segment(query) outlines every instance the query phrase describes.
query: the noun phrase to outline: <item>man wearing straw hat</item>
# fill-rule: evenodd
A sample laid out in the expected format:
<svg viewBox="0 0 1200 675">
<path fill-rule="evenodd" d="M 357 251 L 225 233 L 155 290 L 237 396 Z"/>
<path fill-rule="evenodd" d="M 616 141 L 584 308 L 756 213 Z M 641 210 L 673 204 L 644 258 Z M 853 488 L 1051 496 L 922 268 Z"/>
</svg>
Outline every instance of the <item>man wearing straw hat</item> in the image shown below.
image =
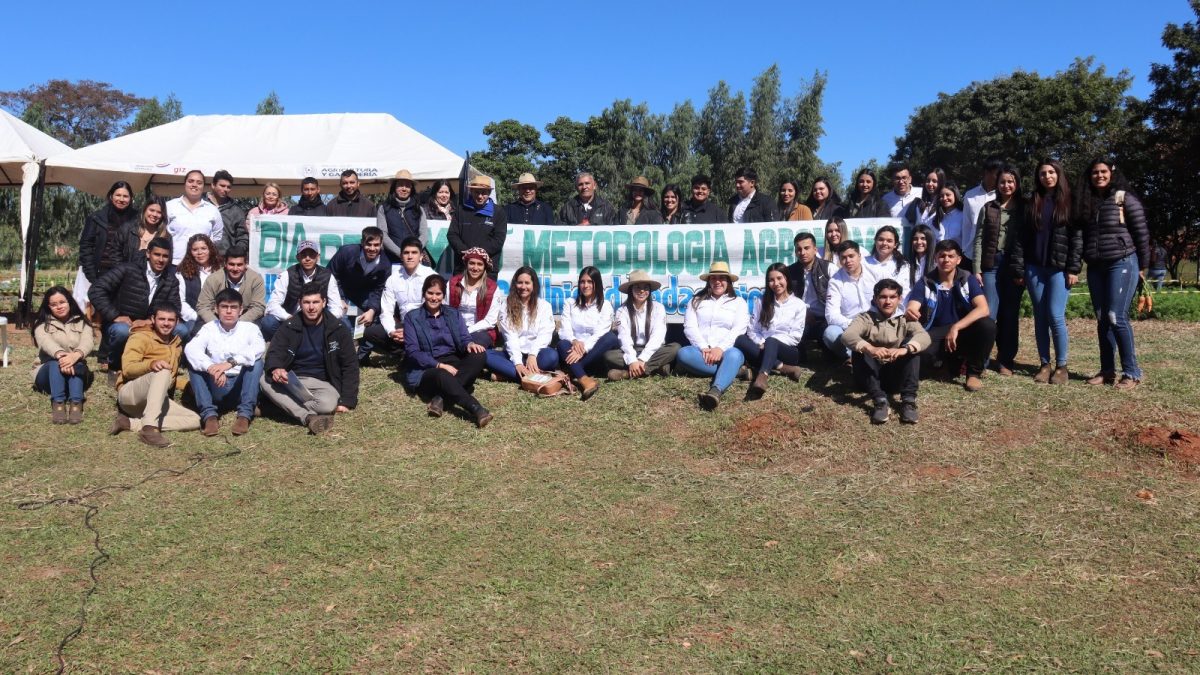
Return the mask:
<svg viewBox="0 0 1200 675">
<path fill-rule="evenodd" d="M 502 253 L 507 234 L 508 223 L 504 210 L 498 208 L 491 198 L 492 182 L 488 176 L 478 175 L 470 179 L 468 186 L 469 196 L 463 200 L 463 208 L 455 210 L 447 232 L 447 241 L 453 252 L 455 263 L 454 273 L 462 273 L 466 266 L 461 256 L 467 250 L 477 247 L 484 249 L 493 260 L 497 261 L 497 268 L 502 260 Z M 496 271 L 492 270 L 488 273 L 495 279 Z"/>
<path fill-rule="evenodd" d="M 527 172 L 521 174 L 517 182 L 512 184 L 519 198 L 505 206 L 505 213 L 509 224 L 545 225 L 554 225 L 554 213 L 550 206 L 537 198 L 537 191 L 543 183 L 537 180 L 533 174 Z"/>
</svg>

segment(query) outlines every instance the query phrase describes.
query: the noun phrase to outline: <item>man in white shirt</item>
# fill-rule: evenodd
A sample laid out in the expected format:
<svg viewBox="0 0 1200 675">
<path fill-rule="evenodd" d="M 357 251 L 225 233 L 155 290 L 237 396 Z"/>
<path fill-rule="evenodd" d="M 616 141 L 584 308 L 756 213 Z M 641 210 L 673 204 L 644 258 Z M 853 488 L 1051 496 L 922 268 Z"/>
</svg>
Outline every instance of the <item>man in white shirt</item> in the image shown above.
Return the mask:
<svg viewBox="0 0 1200 675">
<path fill-rule="evenodd" d="M 790 279 L 794 293 L 803 300 L 807 307 L 804 335 L 804 341 L 818 339 L 823 333 L 826 326 L 825 313 L 825 306 L 831 274 L 831 263 L 821 258 L 818 253 L 814 235 L 808 232 L 801 232 L 794 237 L 794 249 L 796 262 L 788 266 L 787 275 Z"/>
<path fill-rule="evenodd" d="M 401 266 L 392 273 L 385 284 L 381 300 L 381 310 L 377 319 L 364 332 L 364 339 L 384 351 L 394 351 L 402 348 L 404 341 L 403 324 L 397 322 L 397 312 L 401 321 L 407 312 L 422 305 L 423 297 L 422 288 L 425 278 L 435 273 L 430 267 L 421 264 L 422 246 L 418 237 L 407 237 L 401 243 Z"/>
<path fill-rule="evenodd" d="M 304 240 L 298 245 L 296 254 L 298 262 L 278 275 L 266 306 L 266 313 L 261 320 L 260 324 L 264 338 L 270 341 L 280 325 L 299 310 L 300 290 L 307 283 L 314 282 L 326 289 L 328 304 L 327 310 L 336 318 L 341 319 L 345 308 L 336 279 L 328 269 L 318 264 L 319 252 L 316 243 L 310 240 Z"/>
<path fill-rule="evenodd" d="M 893 186 L 893 190 L 884 195 L 883 199 L 889 209 L 891 217 L 901 217 L 907 209 L 909 205 L 922 196 L 921 188 L 913 188 L 912 181 L 913 181 L 912 172 L 906 164 L 897 164 L 891 168 L 891 174 Z"/>
<path fill-rule="evenodd" d="M 874 289 L 877 279 L 863 262 L 859 246 L 856 242 L 849 240 L 838 245 L 837 252 L 843 266 L 830 278 L 825 309 L 826 326 L 822 339 L 827 349 L 844 359 L 850 359 L 850 352 L 840 340 L 842 333 L 857 315 L 870 309 L 874 294 Z"/>
<path fill-rule="evenodd" d="M 771 222 L 778 220 L 778 216 L 774 200 L 756 190 L 758 178 L 756 171 L 752 168 L 744 167 L 738 169 L 735 175 L 735 193 L 729 203 L 729 221 L 735 223 L 748 223 Z"/>
<path fill-rule="evenodd" d="M 205 234 L 223 250 L 222 244 L 224 229 L 224 223 L 218 206 L 203 199 L 205 181 L 203 173 L 197 169 L 186 173 L 183 195 L 167 202 L 166 207 L 166 228 L 172 239 L 172 264 L 177 266 L 187 252 L 187 244 L 190 237 L 196 234 Z"/>
<path fill-rule="evenodd" d="M 206 436 L 215 436 L 219 431 L 219 412 L 236 406 L 237 418 L 232 429 L 234 435 L 246 434 L 253 418 L 263 370 L 265 343 L 259 328 L 253 323 L 240 321 L 243 299 L 240 293 L 228 287 L 216 294 L 217 319 L 203 326 L 184 349 L 189 369 L 189 381 L 202 423 L 202 433 Z"/>
<path fill-rule="evenodd" d="M 1004 160 L 1000 156 L 988 156 L 983 165 L 981 183 L 968 191 L 963 196 L 963 211 L 962 234 L 959 243 L 964 251 L 972 251 L 980 212 L 985 204 L 995 198 L 995 188 L 998 175 L 1000 170 L 1004 164 Z M 971 259 L 963 258 L 964 269 L 971 269 Z"/>
</svg>

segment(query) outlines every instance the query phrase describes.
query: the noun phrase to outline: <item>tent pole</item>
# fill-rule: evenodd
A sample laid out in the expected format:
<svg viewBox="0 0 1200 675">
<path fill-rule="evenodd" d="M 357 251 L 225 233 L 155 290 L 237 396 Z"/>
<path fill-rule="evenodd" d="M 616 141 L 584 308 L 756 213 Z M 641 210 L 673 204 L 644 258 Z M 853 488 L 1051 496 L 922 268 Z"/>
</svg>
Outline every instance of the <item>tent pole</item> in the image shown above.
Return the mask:
<svg viewBox="0 0 1200 675">
<path fill-rule="evenodd" d="M 40 232 L 44 211 L 44 193 L 46 172 L 44 160 L 39 163 L 39 177 L 33 188 L 29 229 L 26 244 L 27 275 L 26 286 L 23 290 L 24 300 L 20 312 L 23 321 L 28 322 L 32 320 L 33 305 L 33 292 L 37 267 L 37 256 L 40 245 Z"/>
</svg>

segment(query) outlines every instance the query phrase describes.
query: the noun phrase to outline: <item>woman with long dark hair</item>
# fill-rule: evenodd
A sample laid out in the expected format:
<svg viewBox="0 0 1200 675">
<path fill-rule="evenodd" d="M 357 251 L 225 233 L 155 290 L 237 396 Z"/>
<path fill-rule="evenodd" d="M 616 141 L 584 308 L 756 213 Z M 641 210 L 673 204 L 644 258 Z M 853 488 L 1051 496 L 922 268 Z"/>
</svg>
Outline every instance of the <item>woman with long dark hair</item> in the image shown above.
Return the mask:
<svg viewBox="0 0 1200 675">
<path fill-rule="evenodd" d="M 654 192 L 647 178 L 643 176 L 637 176 L 631 181 L 626 186 L 628 196 L 623 209 L 623 224 L 630 225 L 662 224 L 662 218 L 653 200 Z"/>
<path fill-rule="evenodd" d="M 129 225 L 122 235 L 123 259 L 127 262 L 145 258 L 145 250 L 153 239 L 160 237 L 170 239 L 165 220 L 165 208 L 163 202 L 156 200 L 149 200 L 141 209 L 139 219 Z"/>
<path fill-rule="evenodd" d="M 444 180 L 436 180 L 430 188 L 429 197 L 422 207 L 423 216 L 427 220 L 452 220 L 455 212 L 455 194 L 450 181 Z"/>
<path fill-rule="evenodd" d="M 855 175 L 854 187 L 849 196 L 842 204 L 838 214 L 841 218 L 863 218 L 890 217 L 890 212 L 886 204 L 875 191 L 877 180 L 873 171 L 868 168 L 862 168 Z"/>
<path fill-rule="evenodd" d="M 806 199 L 805 204 L 811 212 L 811 220 L 824 221 L 834 217 L 841 205 L 841 199 L 830 180 L 825 177 L 819 177 L 813 181 L 808 198 Z"/>
<path fill-rule="evenodd" d="M 1068 360 L 1068 335 L 1065 314 L 1069 290 L 1077 281 L 1082 265 L 1083 234 L 1073 219 L 1072 195 L 1063 166 L 1057 160 L 1047 159 L 1037 165 L 1035 188 L 1027 205 L 1027 214 L 1013 240 L 1010 261 L 1015 282 L 1028 288 L 1033 307 L 1035 339 L 1041 365 L 1033 379 L 1039 383 L 1065 384 L 1069 381 Z M 1051 340 L 1054 346 L 1055 360 L 1051 365 L 1050 354 Z"/>
<path fill-rule="evenodd" d="M 464 271 L 451 277 L 446 304 L 460 313 L 467 326 L 472 340 L 486 348 L 494 347 L 497 337 L 497 324 L 505 299 L 504 293 L 498 289 L 498 283 L 487 274 L 493 267 L 490 256 L 483 248 L 475 247 L 463 252 Z"/>
<path fill-rule="evenodd" d="M 489 349 L 486 356 L 489 369 L 498 376 L 517 382 L 526 375 L 553 371 L 558 362 L 558 352 L 550 346 L 555 329 L 553 311 L 549 303 L 541 298 L 539 278 L 535 270 L 528 266 L 521 266 L 513 275 L 505 304 L 502 308 L 498 328 L 505 341 L 505 353 Z"/>
<path fill-rule="evenodd" d="M 804 334 L 807 305 L 794 293 L 786 264 L 773 262 L 767 269 L 762 297 L 756 299 L 747 332 L 736 339 L 735 345 L 744 355 L 751 371 L 752 382 L 746 394 L 746 401 L 760 400 L 766 390 L 770 370 L 775 369 L 795 381 L 799 381 L 801 373 L 799 366 L 802 357 L 801 344 Z"/>
<path fill-rule="evenodd" d="M 785 180 L 781 183 L 777 205 L 781 221 L 808 221 L 813 220 L 813 214 L 810 208 L 800 200 L 798 187 L 799 183 L 793 180 Z"/>
<path fill-rule="evenodd" d="M 936 240 L 930 243 L 931 250 L 940 241 L 948 239 L 958 242 L 962 248 L 963 224 L 963 205 L 958 188 L 951 183 L 941 186 L 934 216 L 930 226 L 934 233 Z"/>
<path fill-rule="evenodd" d="M 39 358 L 34 367 L 33 378 L 35 390 L 51 396 L 51 420 L 53 424 L 79 424 L 82 420 L 86 389 L 91 385 L 92 375 L 87 366 L 87 357 L 93 347 L 93 329 L 69 291 L 64 286 L 53 286 L 45 292 L 30 333 L 39 350 Z"/>
<path fill-rule="evenodd" d="M 933 258 L 933 251 L 938 240 L 931 228 L 925 225 L 919 225 L 914 230 L 909 239 L 906 256 L 909 264 L 910 272 L 909 276 L 910 282 L 909 289 L 915 288 L 935 266 Z"/>
<path fill-rule="evenodd" d="M 677 343 L 665 341 L 667 328 L 665 310 L 662 304 L 654 301 L 652 293 L 662 285 L 643 270 L 634 270 L 629 275 L 628 280 L 619 286 L 619 291 L 627 295 L 626 300 L 616 312 L 617 332 L 620 348 L 606 352 L 605 361 L 609 369 L 607 378 L 612 381 L 648 376 L 655 373 L 668 377 L 680 347 Z"/>
<path fill-rule="evenodd" d="M 224 262 L 214 242 L 206 234 L 195 234 L 187 242 L 187 251 L 177 267 L 176 275 L 180 292 L 181 310 L 178 322 L 187 328 L 182 335 L 190 335 L 199 328 L 196 324 L 198 317 L 196 306 L 203 284 L 212 273 L 222 269 Z"/>
<path fill-rule="evenodd" d="M 1099 159 L 1090 163 L 1084 175 L 1075 214 L 1082 231 L 1083 257 L 1087 264 L 1087 280 L 1097 321 L 1100 356 L 1100 372 L 1087 382 L 1095 385 L 1115 383 L 1118 389 L 1134 389 L 1144 378 L 1137 360 L 1132 327 L 1128 315 L 1133 296 L 1150 260 L 1150 239 L 1143 205 L 1111 161 Z M 1117 380 L 1115 357 L 1117 351 L 1120 357 L 1121 377 Z"/>
<path fill-rule="evenodd" d="M 575 300 L 564 305 L 559 328 L 560 339 L 557 348 L 562 363 L 575 380 L 583 401 L 595 395 L 600 383 L 586 372 L 588 367 L 600 363 L 605 352 L 619 347 L 619 339 L 612 333 L 613 317 L 612 305 L 605 301 L 603 279 L 599 270 L 593 266 L 586 266 L 581 270 L 576 284 L 577 292 Z"/>
<path fill-rule="evenodd" d="M 684 217 L 683 208 L 684 200 L 683 193 L 678 185 L 672 184 L 668 184 L 663 188 L 660 199 L 661 207 L 661 218 L 664 224 L 680 224 L 684 222 Z"/>
<path fill-rule="evenodd" d="M 736 339 L 745 333 L 748 325 L 747 305 L 737 295 L 733 285 L 738 279 L 725 261 L 714 261 L 708 272 L 700 275 L 706 286 L 694 296 L 687 306 L 685 315 L 684 332 L 690 344 L 680 350 L 677 359 L 682 370 L 692 375 L 712 377 L 709 388 L 699 396 L 699 405 L 706 410 L 715 409 L 724 393 L 732 384 L 745 360 L 744 355 L 735 346 Z"/>
<path fill-rule="evenodd" d="M 869 268 L 877 280 L 885 278 L 895 279 L 902 287 L 903 291 L 901 295 L 902 300 L 906 298 L 911 288 L 911 278 L 909 265 L 899 250 L 900 241 L 899 232 L 894 226 L 886 225 L 877 229 L 871 254 L 864 260 L 864 265 Z"/>
<path fill-rule="evenodd" d="M 137 223 L 138 213 L 133 207 L 133 188 L 127 181 L 115 181 L 106 194 L 107 204 L 89 215 L 85 221 L 79 242 L 79 263 L 89 284 L 93 284 L 110 269 L 125 262 L 124 239 L 123 235 Z"/>
<path fill-rule="evenodd" d="M 1018 322 L 1022 288 L 1016 284 L 1009 268 L 1009 253 L 1017 232 L 1021 231 L 1026 214 L 1025 199 L 1020 190 L 1020 172 L 1015 166 L 1005 165 L 998 173 L 994 199 L 985 203 L 980 213 L 972 249 L 973 270 L 983 287 L 991 318 L 997 323 L 997 357 L 996 370 L 1002 375 L 1011 375 L 1019 345 L 1019 326 Z"/>
<path fill-rule="evenodd" d="M 927 172 L 923 186 L 922 195 L 914 200 L 904 212 L 903 218 L 909 228 L 923 224 L 931 227 L 937 214 L 941 191 L 942 187 L 948 184 L 944 170 L 940 168 L 934 168 Z"/>
</svg>

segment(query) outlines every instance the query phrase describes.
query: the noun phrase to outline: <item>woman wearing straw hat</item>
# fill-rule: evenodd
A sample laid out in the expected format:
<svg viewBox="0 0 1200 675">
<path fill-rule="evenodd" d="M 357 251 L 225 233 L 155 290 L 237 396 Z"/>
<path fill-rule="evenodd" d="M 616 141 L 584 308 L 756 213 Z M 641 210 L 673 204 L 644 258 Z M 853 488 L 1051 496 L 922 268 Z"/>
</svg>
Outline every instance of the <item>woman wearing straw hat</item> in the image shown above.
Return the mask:
<svg viewBox="0 0 1200 675">
<path fill-rule="evenodd" d="M 662 218 L 655 206 L 652 198 L 654 193 L 647 178 L 643 176 L 638 176 L 626 185 L 628 192 L 628 198 L 624 210 L 624 225 L 635 225 L 662 224 Z"/>
<path fill-rule="evenodd" d="M 657 373 L 664 376 L 670 375 L 671 367 L 681 347 L 675 342 L 666 343 L 666 315 L 663 305 L 654 301 L 651 293 L 661 288 L 661 283 L 642 270 L 634 270 L 628 275 L 628 280 L 619 286 L 619 291 L 628 297 L 616 312 L 617 334 L 621 348 L 608 351 L 605 355 L 606 364 L 609 368 L 607 378 L 612 381 L 642 377 Z"/>
<path fill-rule="evenodd" d="M 393 260 L 401 260 L 401 242 L 410 237 L 417 237 L 422 242 L 422 264 L 432 267 L 433 261 L 426 247 L 428 243 L 428 221 L 422 217 L 422 210 L 415 192 L 415 181 L 410 171 L 403 169 L 397 171 L 389 186 L 387 199 L 378 207 L 376 214 L 376 225 L 387 235 L 382 242 Z"/>
<path fill-rule="evenodd" d="M 521 174 L 516 183 L 511 184 L 517 195 L 517 199 L 504 207 L 508 223 L 513 224 L 548 225 L 554 225 L 554 211 L 546 202 L 537 199 L 537 190 L 544 184 L 535 178 L 534 174 L 526 172 Z"/>
<path fill-rule="evenodd" d="M 733 382 L 745 360 L 743 353 L 734 346 L 737 337 L 744 334 L 748 328 L 749 316 L 745 302 L 737 297 L 733 284 L 739 278 L 731 272 L 727 261 L 716 261 L 711 264 L 709 272 L 699 275 L 706 284 L 705 288 L 696 294 L 688 304 L 685 316 L 684 333 L 691 344 L 679 350 L 678 363 L 683 370 L 696 376 L 713 376 L 708 390 L 698 397 L 702 409 L 711 410 L 716 408 L 722 395 Z"/>
<path fill-rule="evenodd" d="M 468 249 L 476 247 L 483 248 L 498 266 L 507 234 L 507 219 L 503 210 L 498 208 L 491 198 L 492 184 L 490 177 L 477 174 L 468 184 L 469 195 L 464 201 L 463 208 L 456 210 L 447 232 L 447 240 L 454 253 L 455 263 L 455 273 L 461 273 L 465 267 L 461 255 Z M 494 279 L 496 273 L 494 269 L 490 274 Z"/>
</svg>

